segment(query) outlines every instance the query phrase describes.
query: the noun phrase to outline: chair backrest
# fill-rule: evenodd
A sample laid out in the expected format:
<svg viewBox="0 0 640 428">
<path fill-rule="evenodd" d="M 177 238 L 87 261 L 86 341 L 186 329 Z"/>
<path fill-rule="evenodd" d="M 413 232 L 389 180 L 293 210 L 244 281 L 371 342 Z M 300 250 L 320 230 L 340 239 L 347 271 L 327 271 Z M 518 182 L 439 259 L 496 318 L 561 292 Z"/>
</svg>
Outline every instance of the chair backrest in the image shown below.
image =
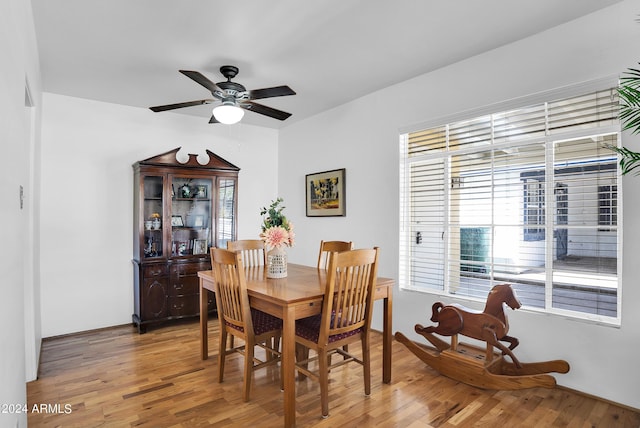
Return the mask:
<svg viewBox="0 0 640 428">
<path fill-rule="evenodd" d="M 266 266 L 266 253 L 264 240 L 256 239 L 254 240 L 247 240 L 227 241 L 227 250 L 235 252 L 241 252 L 242 259 L 244 267 Z"/>
<path fill-rule="evenodd" d="M 317 268 L 320 269 L 324 268 L 325 270 L 329 265 L 329 261 L 332 253 L 352 250 L 354 244 L 350 241 L 321 241 L 319 253 L 318 257 Z"/>
<path fill-rule="evenodd" d="M 241 254 L 237 252 L 216 248 L 211 248 L 210 254 L 215 281 L 215 295 L 219 319 L 244 331 L 245 335 L 254 333 L 251 316 L 245 274 Z M 225 328 L 222 324 L 220 328 Z"/>
<path fill-rule="evenodd" d="M 373 300 L 377 274 L 378 254 L 378 247 L 371 249 L 358 249 L 337 253 L 330 259 L 322 313 L 322 318 L 319 339 L 319 343 L 328 343 L 329 336 L 346 333 L 361 328 L 369 329 L 371 323 Z"/>
</svg>

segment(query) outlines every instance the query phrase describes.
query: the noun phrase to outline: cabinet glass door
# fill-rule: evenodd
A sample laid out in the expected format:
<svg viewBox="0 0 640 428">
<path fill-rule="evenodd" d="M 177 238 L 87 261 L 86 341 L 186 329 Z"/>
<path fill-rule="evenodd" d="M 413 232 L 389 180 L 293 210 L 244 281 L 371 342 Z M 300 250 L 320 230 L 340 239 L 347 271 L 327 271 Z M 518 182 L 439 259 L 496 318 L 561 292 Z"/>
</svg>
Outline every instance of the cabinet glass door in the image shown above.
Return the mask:
<svg viewBox="0 0 640 428">
<path fill-rule="evenodd" d="M 235 208 L 235 200 L 236 180 L 232 179 L 220 178 L 218 185 L 218 199 L 217 230 L 217 246 L 220 248 L 226 248 L 227 242 L 235 240 L 235 221 L 236 217 Z"/>
<path fill-rule="evenodd" d="M 163 253 L 163 240 L 162 225 L 163 203 L 163 176 L 145 176 L 143 182 L 143 193 L 144 197 L 143 210 L 144 225 L 143 246 L 143 253 L 145 258 L 162 257 Z"/>
<path fill-rule="evenodd" d="M 171 209 L 171 256 L 175 257 L 195 255 L 207 255 L 212 244 L 211 226 L 212 222 L 212 197 L 213 183 L 212 179 L 174 176 L 171 179 L 171 196 L 172 200 Z"/>
</svg>

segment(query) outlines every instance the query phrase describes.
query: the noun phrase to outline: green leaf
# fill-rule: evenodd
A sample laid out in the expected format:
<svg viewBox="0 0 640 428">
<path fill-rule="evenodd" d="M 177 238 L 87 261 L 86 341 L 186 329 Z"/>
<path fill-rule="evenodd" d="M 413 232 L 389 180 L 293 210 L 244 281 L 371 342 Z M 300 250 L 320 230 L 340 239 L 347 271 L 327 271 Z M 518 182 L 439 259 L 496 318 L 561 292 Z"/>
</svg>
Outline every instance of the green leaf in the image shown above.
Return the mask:
<svg viewBox="0 0 640 428">
<path fill-rule="evenodd" d="M 632 151 L 624 147 L 618 147 L 611 145 L 605 145 L 605 147 L 620 154 L 621 156 L 619 163 L 621 168 L 622 174 L 625 175 L 634 171 L 634 175 L 640 175 L 640 170 L 636 171 L 640 166 L 640 153 Z"/>
<path fill-rule="evenodd" d="M 630 130 L 634 134 L 640 134 L 640 69 L 629 68 L 620 80 L 622 85 L 618 88 L 618 92 L 620 99 L 620 108 L 619 117 L 623 125 L 623 130 Z"/>
<path fill-rule="evenodd" d="M 620 100 L 620 105 L 619 118 L 623 126 L 623 130 L 628 130 L 635 134 L 640 134 L 640 69 L 634 68 L 629 68 L 620 79 L 620 85 L 618 89 L 618 93 Z M 624 147 L 619 147 L 611 145 L 605 145 L 605 147 L 613 151 L 617 152 L 620 156 L 619 164 L 623 175 L 631 173 L 635 175 L 640 175 L 640 153 L 628 149 Z"/>
</svg>

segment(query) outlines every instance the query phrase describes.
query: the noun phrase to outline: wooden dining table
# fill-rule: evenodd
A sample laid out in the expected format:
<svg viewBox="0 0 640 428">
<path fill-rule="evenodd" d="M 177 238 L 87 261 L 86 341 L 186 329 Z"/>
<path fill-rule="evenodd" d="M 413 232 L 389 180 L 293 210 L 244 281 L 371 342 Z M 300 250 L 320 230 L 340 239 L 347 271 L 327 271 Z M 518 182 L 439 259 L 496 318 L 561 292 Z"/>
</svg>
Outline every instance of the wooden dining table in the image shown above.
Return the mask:
<svg viewBox="0 0 640 428">
<path fill-rule="evenodd" d="M 264 267 L 245 267 L 250 306 L 283 319 L 282 344 L 282 360 L 284 395 L 284 427 L 295 427 L 295 320 L 321 313 L 327 275 L 324 269 L 296 264 L 288 264 L 288 276 L 280 279 L 267 278 Z M 392 314 L 392 293 L 394 282 L 391 278 L 377 277 L 374 300 L 383 300 L 383 365 L 382 382 L 389 384 L 391 380 Z M 208 357 L 208 296 L 204 290 L 215 291 L 213 271 L 198 271 L 200 295 L 201 358 L 205 361 Z"/>
</svg>

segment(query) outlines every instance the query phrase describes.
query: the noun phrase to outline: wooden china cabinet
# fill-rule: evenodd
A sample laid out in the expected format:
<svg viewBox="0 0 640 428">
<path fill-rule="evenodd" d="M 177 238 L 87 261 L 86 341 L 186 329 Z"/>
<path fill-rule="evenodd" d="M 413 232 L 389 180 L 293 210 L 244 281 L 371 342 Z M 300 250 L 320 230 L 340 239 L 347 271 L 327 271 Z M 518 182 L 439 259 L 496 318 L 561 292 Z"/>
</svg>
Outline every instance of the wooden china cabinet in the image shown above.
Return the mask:
<svg viewBox="0 0 640 428">
<path fill-rule="evenodd" d="M 211 269 L 209 248 L 213 246 L 226 248 L 226 242 L 235 239 L 237 231 L 237 180 L 239 168 L 207 150 L 208 161 L 205 165 L 198 162 L 197 155 L 189 154 L 189 159 L 183 164 L 176 158 L 179 147 L 171 151 L 137 162 L 133 165 L 134 175 L 134 231 L 133 235 L 134 295 L 134 308 L 133 321 L 140 333 L 145 333 L 147 324 L 199 315 L 199 286 L 197 272 Z M 210 294 L 209 309 L 215 310 L 215 298 Z"/>
</svg>

